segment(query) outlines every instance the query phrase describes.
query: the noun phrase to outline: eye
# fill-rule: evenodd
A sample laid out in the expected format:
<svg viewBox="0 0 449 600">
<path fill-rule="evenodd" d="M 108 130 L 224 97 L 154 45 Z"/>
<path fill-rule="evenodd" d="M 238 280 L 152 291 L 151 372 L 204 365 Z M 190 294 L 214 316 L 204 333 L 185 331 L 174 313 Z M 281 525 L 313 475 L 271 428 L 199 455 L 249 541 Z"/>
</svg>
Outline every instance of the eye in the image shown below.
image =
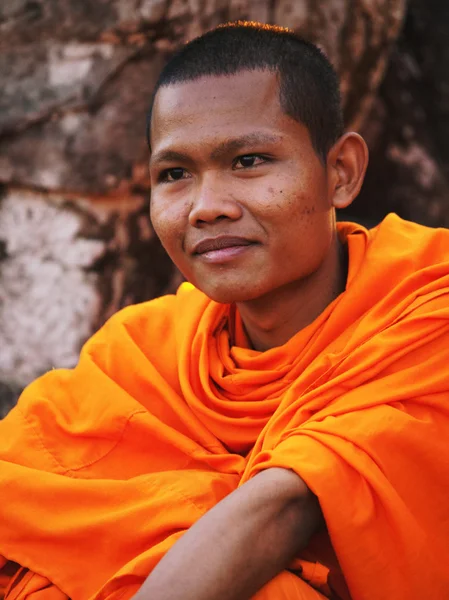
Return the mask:
<svg viewBox="0 0 449 600">
<path fill-rule="evenodd" d="M 184 168 L 178 167 L 166 169 L 159 174 L 158 181 L 161 182 L 169 182 L 167 183 L 179 181 L 188 177 L 188 172 Z"/>
<path fill-rule="evenodd" d="M 240 156 L 235 159 L 233 164 L 233 168 L 238 170 L 248 168 L 254 167 L 260 164 L 267 162 L 266 157 L 260 155 L 254 154 L 250 154 L 248 155 L 244 155 Z"/>
</svg>

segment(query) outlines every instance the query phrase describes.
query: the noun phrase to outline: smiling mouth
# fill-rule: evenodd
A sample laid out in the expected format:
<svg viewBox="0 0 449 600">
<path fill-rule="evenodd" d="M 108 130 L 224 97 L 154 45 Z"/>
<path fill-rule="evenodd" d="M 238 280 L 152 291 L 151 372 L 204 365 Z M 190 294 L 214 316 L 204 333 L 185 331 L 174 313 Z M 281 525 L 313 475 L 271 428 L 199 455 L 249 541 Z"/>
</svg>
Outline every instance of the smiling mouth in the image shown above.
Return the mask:
<svg viewBox="0 0 449 600">
<path fill-rule="evenodd" d="M 251 248 L 258 244 L 245 238 L 222 236 L 224 237 L 206 239 L 197 244 L 194 248 L 193 255 L 201 260 L 211 264 L 223 264 L 231 261 L 246 253 Z"/>
<path fill-rule="evenodd" d="M 255 243 L 245 238 L 224 236 L 222 237 L 205 239 L 199 243 L 194 247 L 193 254 L 198 255 L 202 255 L 234 248 L 235 249 L 249 246 Z"/>
</svg>

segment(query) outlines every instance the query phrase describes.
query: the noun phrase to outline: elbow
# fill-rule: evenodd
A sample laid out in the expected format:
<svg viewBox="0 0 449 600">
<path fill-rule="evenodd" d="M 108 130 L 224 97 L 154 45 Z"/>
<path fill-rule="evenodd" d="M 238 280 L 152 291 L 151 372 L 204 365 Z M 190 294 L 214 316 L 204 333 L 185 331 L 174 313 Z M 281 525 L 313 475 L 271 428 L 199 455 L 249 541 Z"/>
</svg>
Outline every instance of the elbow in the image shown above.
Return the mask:
<svg viewBox="0 0 449 600">
<path fill-rule="evenodd" d="M 301 477 L 291 470 L 280 468 L 273 468 L 260 473 L 257 477 L 265 474 L 276 491 L 276 495 L 279 501 L 276 518 L 281 528 L 288 532 L 301 548 L 305 547 L 314 533 L 321 529 L 324 524 L 324 520 L 318 499 Z"/>
<path fill-rule="evenodd" d="M 307 487 L 307 492 L 286 503 L 284 508 L 279 517 L 284 523 L 284 527 L 289 530 L 299 546 L 298 551 L 304 549 L 308 544 L 311 537 L 322 528 L 324 524 L 324 520 L 320 506 L 317 498 Z"/>
</svg>

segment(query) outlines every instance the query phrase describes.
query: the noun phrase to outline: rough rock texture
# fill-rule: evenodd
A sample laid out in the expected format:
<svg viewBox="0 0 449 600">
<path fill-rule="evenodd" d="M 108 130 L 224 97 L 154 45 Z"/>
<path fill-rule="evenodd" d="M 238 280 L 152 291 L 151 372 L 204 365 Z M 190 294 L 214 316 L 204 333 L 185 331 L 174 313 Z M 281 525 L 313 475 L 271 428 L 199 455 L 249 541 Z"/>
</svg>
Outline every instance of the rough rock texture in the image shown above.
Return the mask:
<svg viewBox="0 0 449 600">
<path fill-rule="evenodd" d="M 93 330 L 120 306 L 153 297 L 167 290 L 172 273 L 171 263 L 162 250 L 149 226 L 146 203 L 139 197 L 92 203 L 85 198 L 12 189 L 5 194 L 0 202 L 0 329 L 2 340 L 0 355 L 0 380 L 9 385 L 23 386 L 37 375 L 54 367 L 69 367 L 76 363 L 80 346 Z"/>
<path fill-rule="evenodd" d="M 371 162 L 363 192 L 351 210 L 356 216 L 377 221 L 388 212 L 395 211 L 405 218 L 433 226 L 449 226 L 449 3 L 438 0 L 412 0 L 409 4 L 402 33 L 391 55 L 388 68 L 363 132 L 369 143 L 371 151 Z"/>
<path fill-rule="evenodd" d="M 103 241 L 82 236 L 83 215 L 67 203 L 61 211 L 61 199 L 49 199 L 27 192 L 11 192 L 2 201 L 0 208 L 0 238 L 5 246 L 7 254 L 0 264 L 0 272 L 3 301 L 0 316 L 0 327 L 3 343 L 8 350 L 0 353 L 0 373 L 7 378 L 12 374 L 17 382 L 26 382 L 38 372 L 50 369 L 54 366 L 71 366 L 76 359 L 76 345 L 79 336 L 84 337 L 90 333 L 89 323 L 85 318 L 85 314 L 98 315 L 98 275 L 90 268 L 104 255 L 105 245 Z"/>
<path fill-rule="evenodd" d="M 225 20 L 249 19 L 291 26 L 325 49 L 341 76 L 347 125 L 363 130 L 372 145 L 373 155 L 366 188 L 351 213 L 369 222 L 379 220 L 389 209 L 433 225 L 449 222 L 447 187 L 449 146 L 447 142 L 449 9 L 436 0 L 391 0 L 113 0 L 9 0 L 0 5 L 0 178 L 3 189 L 0 202 L 0 415 L 12 404 L 22 386 L 48 368 L 74 365 L 83 340 L 119 307 L 173 290 L 181 280 L 155 239 L 148 216 L 147 152 L 143 135 L 146 109 L 158 71 L 168 55 L 177 45 Z"/>
<path fill-rule="evenodd" d="M 388 56 L 388 51 L 398 32 L 403 14 L 403 0 L 324 0 L 319 3 L 311 3 L 304 0 L 269 0 L 161 1 L 118 0 L 114 1 L 40 0 L 25 2 L 17 0 L 0 9 L 7 13 L 0 16 L 0 69 L 3 92 L 0 102 L 0 181 L 24 186 L 89 194 L 127 193 L 144 172 L 144 187 L 148 185 L 144 168 L 147 158 L 143 129 L 145 112 L 157 74 L 170 51 L 182 42 L 225 20 L 243 18 L 274 22 L 300 30 L 304 36 L 321 45 L 332 59 L 341 76 L 347 122 L 356 127 L 362 122 L 372 102 Z"/>
</svg>

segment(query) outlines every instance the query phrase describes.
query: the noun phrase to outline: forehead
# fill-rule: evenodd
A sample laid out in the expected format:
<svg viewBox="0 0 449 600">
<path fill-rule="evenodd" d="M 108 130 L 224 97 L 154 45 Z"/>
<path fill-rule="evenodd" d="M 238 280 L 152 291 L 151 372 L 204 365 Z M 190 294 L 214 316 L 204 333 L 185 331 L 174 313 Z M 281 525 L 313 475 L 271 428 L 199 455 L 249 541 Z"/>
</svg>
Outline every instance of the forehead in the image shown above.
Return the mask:
<svg viewBox="0 0 449 600">
<path fill-rule="evenodd" d="M 190 81 L 163 86 L 158 90 L 153 107 L 151 129 L 151 145 L 154 152 L 161 144 L 204 139 L 210 136 L 221 136 L 249 133 L 255 129 L 281 133 L 291 127 L 292 119 L 283 113 L 280 104 L 278 79 L 276 73 L 268 71 L 246 71 L 230 76 L 209 76 Z"/>
</svg>

